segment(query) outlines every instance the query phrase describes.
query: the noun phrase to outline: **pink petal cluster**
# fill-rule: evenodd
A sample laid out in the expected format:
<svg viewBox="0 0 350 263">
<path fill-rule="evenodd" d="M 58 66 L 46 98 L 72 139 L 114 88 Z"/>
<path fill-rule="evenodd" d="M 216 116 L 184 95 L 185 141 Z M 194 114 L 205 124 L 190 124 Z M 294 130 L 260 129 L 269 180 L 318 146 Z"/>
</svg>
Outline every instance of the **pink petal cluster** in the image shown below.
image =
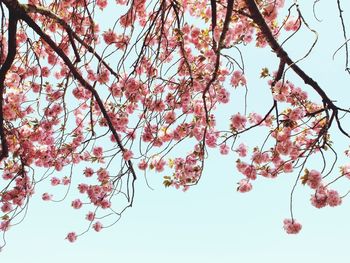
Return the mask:
<svg viewBox="0 0 350 263">
<path fill-rule="evenodd" d="M 321 183 L 322 177 L 321 178 L 321 173 L 315 170 L 312 170 L 308 173 L 307 178 L 307 183 L 310 188 L 315 189 L 319 187 Z"/>
<path fill-rule="evenodd" d="M 43 1 L 29 0 L 30 4 L 50 10 L 69 23 L 74 35 L 70 34 L 62 23 L 57 23 L 41 14 L 33 13 L 31 17 L 57 45 L 60 52 L 41 37 L 35 38 L 29 28 L 19 26 L 16 34 L 17 48 L 15 57 L 4 77 L 3 108 L 4 138 L 7 142 L 8 154 L 0 163 L 4 188 L 0 193 L 0 230 L 6 231 L 20 212 L 24 211 L 37 183 L 46 178 L 31 174 L 36 167 L 54 172 L 47 177 L 48 186 L 70 186 L 72 178 L 77 185 L 71 206 L 76 209 L 90 206 L 85 218 L 97 233 L 103 228 L 104 213 L 109 213 L 122 197 L 132 202 L 134 173 L 133 162 L 145 174 L 147 169 L 160 173 L 166 172 L 164 185 L 187 190 L 201 178 L 207 154 L 213 147 L 223 155 L 237 155 L 236 168 L 240 175 L 237 191 L 243 193 L 251 191 L 255 179 L 277 178 L 280 174 L 297 172 L 310 156 L 319 156 L 331 146 L 330 125 L 337 126 L 336 113 L 331 100 L 323 100 L 324 104 L 317 102 L 305 92 L 305 86 L 298 87 L 284 76 L 278 80 L 278 73 L 266 68 L 260 74 L 266 80 L 273 97 L 273 105 L 260 113 L 250 111 L 255 105 L 243 108 L 230 97 L 239 93 L 238 86 L 246 86 L 247 81 L 244 69 L 230 49 L 253 42 L 258 48 L 270 45 L 265 33 L 244 13 L 250 13 L 246 3 L 256 4 L 272 34 L 278 40 L 282 27 L 287 31 L 297 31 L 303 22 L 301 18 L 288 17 L 281 26 L 279 14 L 285 0 L 263 1 L 233 1 L 232 21 L 223 35 L 223 26 L 227 10 L 227 5 L 217 4 L 217 26 L 211 30 L 212 14 L 208 1 L 178 1 L 174 7 L 172 1 L 154 1 L 154 8 L 145 0 L 116 0 L 122 13 L 115 14 L 115 25 L 105 25 L 94 20 L 98 12 L 103 13 L 111 1 L 105 0 L 88 1 L 58 0 L 54 8 Z M 319 171 L 311 170 L 301 180 L 316 192 L 311 197 L 311 204 L 317 208 L 339 206 L 343 200 L 338 192 L 329 188 L 330 177 L 323 177 Z M 0 65 L 4 63 L 11 48 L 5 35 L 0 38 Z M 294 220 L 286 219 L 283 227 L 290 234 L 298 233 L 302 226 Z M 223 122 L 218 109 L 233 100 L 230 119 Z M 350 179 L 350 164 L 341 167 L 341 175 Z M 183 13 L 194 19 L 186 19 L 177 25 L 176 16 Z M 137 50 L 140 56 L 135 62 L 129 55 L 129 50 Z M 251 152 L 247 147 L 243 133 L 250 133 Z M 41 198 L 46 201 L 53 200 L 48 188 Z M 71 243 L 78 239 L 74 231 L 66 236 Z M 140 38 L 133 34 L 137 28 L 144 28 Z M 83 171 L 76 171 L 82 162 L 87 166 Z M 259 137 L 267 135 L 263 143 L 254 141 Z M 9 23 L 4 23 L 3 30 L 9 32 Z M 235 88 L 228 91 L 227 82 Z M 180 155 L 168 156 L 177 153 L 176 146 Z M 70 174 L 68 167 L 74 168 Z M 350 156 L 349 149 L 344 153 Z"/>
<path fill-rule="evenodd" d="M 74 199 L 76 200 L 72 201 L 72 204 L 71 204 L 74 209 L 80 209 L 81 208 L 83 204 L 80 199 Z"/>
<path fill-rule="evenodd" d="M 77 236 L 75 232 L 69 232 L 66 237 L 67 240 L 72 243 L 76 241 L 77 240 Z"/>
<path fill-rule="evenodd" d="M 251 191 L 252 187 L 251 182 L 250 184 L 249 180 L 243 179 L 239 182 L 239 185 L 237 189 L 237 191 L 241 192 L 242 193 L 248 192 Z"/>
<path fill-rule="evenodd" d="M 247 121 L 247 118 L 239 113 L 237 113 L 231 117 L 231 122 L 230 126 L 232 130 L 240 130 L 244 129 Z"/>
<path fill-rule="evenodd" d="M 99 221 L 98 221 L 93 224 L 93 228 L 96 232 L 100 232 L 102 230 L 103 226 L 101 222 Z"/>
<path fill-rule="evenodd" d="M 286 22 L 285 21 L 284 28 L 287 31 L 294 31 L 298 30 L 299 26 L 300 28 L 301 21 L 300 23 L 300 18 L 294 19 L 296 18 L 290 17 L 289 18 Z"/>
<path fill-rule="evenodd" d="M 53 200 L 52 199 L 53 196 L 48 193 L 44 193 L 42 196 L 42 200 L 47 201 Z"/>
<path fill-rule="evenodd" d="M 294 219 L 286 219 L 283 221 L 284 225 L 283 227 L 285 231 L 289 234 L 298 234 L 302 228 L 302 225 L 299 223 Z"/>
<path fill-rule="evenodd" d="M 322 186 L 320 187 L 319 187 L 311 197 L 311 204 L 317 208 L 322 208 L 328 205 L 332 207 L 338 206 L 342 204 L 342 199 L 339 194 L 336 190 L 329 190 Z"/>
<path fill-rule="evenodd" d="M 129 161 L 133 156 L 133 152 L 129 150 L 125 150 L 123 153 L 123 156 L 124 160 Z"/>
</svg>

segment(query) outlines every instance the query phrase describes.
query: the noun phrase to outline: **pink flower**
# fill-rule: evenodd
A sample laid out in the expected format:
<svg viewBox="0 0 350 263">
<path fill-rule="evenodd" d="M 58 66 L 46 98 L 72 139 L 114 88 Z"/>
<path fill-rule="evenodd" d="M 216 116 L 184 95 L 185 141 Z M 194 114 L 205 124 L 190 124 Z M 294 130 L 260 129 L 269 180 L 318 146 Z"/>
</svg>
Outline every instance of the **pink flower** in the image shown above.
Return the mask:
<svg viewBox="0 0 350 263">
<path fill-rule="evenodd" d="M 311 204 L 317 208 L 321 208 L 326 206 L 327 204 L 328 195 L 327 193 L 327 189 L 323 187 L 319 187 L 316 191 L 317 192 L 313 195 L 312 196 L 310 200 L 311 200 Z"/>
<path fill-rule="evenodd" d="M 42 200 L 47 201 L 53 200 L 52 199 L 53 196 L 47 193 L 44 193 L 42 196 Z"/>
<path fill-rule="evenodd" d="M 284 227 L 285 231 L 289 234 L 295 234 L 299 233 L 302 228 L 302 225 L 295 220 L 291 219 L 285 219 L 284 222 Z"/>
<path fill-rule="evenodd" d="M 95 219 L 95 213 L 94 213 L 90 211 L 89 213 L 88 211 L 88 213 L 85 218 L 87 219 L 85 220 L 92 221 Z"/>
<path fill-rule="evenodd" d="M 51 180 L 51 184 L 52 186 L 56 186 L 60 184 L 61 181 L 59 181 L 61 180 L 56 177 L 52 177 Z"/>
<path fill-rule="evenodd" d="M 148 166 L 147 162 L 145 162 L 147 161 L 143 159 L 143 161 L 142 159 L 138 165 L 138 168 L 141 170 L 146 170 Z"/>
<path fill-rule="evenodd" d="M 80 199 L 77 199 L 71 202 L 73 203 L 71 204 L 74 209 L 80 209 L 81 208 L 83 203 L 82 203 Z"/>
<path fill-rule="evenodd" d="M 198 37 L 200 34 L 200 29 L 196 27 L 194 27 L 193 29 L 192 27 L 191 36 L 193 38 L 198 38 Z"/>
<path fill-rule="evenodd" d="M 304 118 L 305 113 L 303 109 L 301 108 L 296 108 L 290 112 L 289 115 L 289 119 L 293 121 L 297 121 L 301 119 L 303 116 Z"/>
<path fill-rule="evenodd" d="M 206 144 L 208 147 L 215 148 L 217 144 L 216 145 L 217 137 L 214 133 L 207 133 L 206 140 Z"/>
<path fill-rule="evenodd" d="M 13 209 L 11 204 L 6 202 L 1 206 L 1 210 L 4 214 L 5 213 L 9 212 Z"/>
<path fill-rule="evenodd" d="M 48 77 L 50 75 L 50 71 L 48 67 L 45 66 L 41 68 L 41 75 L 44 77 Z"/>
<path fill-rule="evenodd" d="M 12 173 L 6 172 L 5 171 L 2 175 L 2 178 L 5 180 L 9 180 L 13 178 L 14 177 Z"/>
<path fill-rule="evenodd" d="M 111 202 L 109 200 L 105 199 L 103 199 L 100 203 L 101 208 L 105 209 L 110 207 L 111 206 Z"/>
<path fill-rule="evenodd" d="M 93 155 L 95 155 L 97 157 L 102 157 L 103 153 L 103 148 L 101 147 L 95 147 L 93 150 Z"/>
<path fill-rule="evenodd" d="M 83 183 L 82 183 L 78 185 L 78 189 L 80 193 L 84 193 L 87 192 L 88 188 L 88 185 Z"/>
<path fill-rule="evenodd" d="M 228 103 L 229 101 L 230 95 L 228 91 L 224 89 L 220 89 L 218 92 L 217 97 L 218 101 L 222 103 Z"/>
<path fill-rule="evenodd" d="M 62 178 L 62 183 L 63 185 L 67 185 L 70 184 L 70 178 L 66 176 Z"/>
<path fill-rule="evenodd" d="M 296 19 L 291 17 L 285 22 L 284 27 L 284 29 L 287 31 L 294 31 L 298 30 L 298 29 L 300 26 L 300 19 L 298 18 Z"/>
<path fill-rule="evenodd" d="M 248 192 L 252 189 L 252 185 L 251 184 L 248 180 L 244 179 L 242 179 L 239 183 L 239 185 L 237 189 L 237 191 L 241 192 L 242 193 Z"/>
<path fill-rule="evenodd" d="M 322 180 L 320 172 L 319 172 L 315 170 L 312 170 L 308 173 L 307 178 L 307 184 L 311 187 L 309 188 L 315 189 L 319 187 L 321 183 L 321 179 Z"/>
<path fill-rule="evenodd" d="M 83 172 L 86 177 L 91 177 L 94 173 L 93 169 L 91 168 L 87 168 L 89 167 L 85 168 L 84 172 Z"/>
<path fill-rule="evenodd" d="M 102 84 L 107 83 L 109 81 L 110 73 L 107 69 L 103 68 L 98 75 L 98 82 Z"/>
<path fill-rule="evenodd" d="M 102 35 L 104 40 L 106 44 L 110 44 L 117 41 L 117 36 L 115 32 L 113 32 L 110 28 L 109 30 L 104 32 Z"/>
<path fill-rule="evenodd" d="M 176 119 L 176 115 L 174 111 L 170 111 L 172 112 L 168 112 L 165 116 L 164 118 L 165 122 L 169 124 L 174 122 Z"/>
<path fill-rule="evenodd" d="M 129 150 L 125 150 L 123 153 L 123 158 L 125 161 L 129 161 L 133 156 L 133 152 Z"/>
<path fill-rule="evenodd" d="M 105 8 L 106 7 L 108 2 L 106 1 L 108 0 L 97 0 L 96 3 L 97 5 L 101 10 Z"/>
<path fill-rule="evenodd" d="M 328 194 L 327 203 L 330 205 L 328 206 L 334 207 L 340 205 L 341 205 L 342 201 L 341 197 L 340 197 L 338 192 L 334 190 L 328 190 Z"/>
<path fill-rule="evenodd" d="M 77 237 L 76 233 L 74 232 L 70 232 L 69 234 L 68 232 L 66 239 L 70 242 L 72 243 L 76 241 Z"/>
<path fill-rule="evenodd" d="M 107 170 L 102 168 L 100 168 L 97 172 L 98 180 L 101 182 L 105 182 L 109 180 L 109 174 Z"/>
<path fill-rule="evenodd" d="M 288 162 L 283 165 L 283 170 L 285 173 L 289 173 L 293 172 L 293 164 L 292 162 Z"/>
<path fill-rule="evenodd" d="M 10 222 L 11 221 L 8 220 L 0 222 L 0 231 L 4 231 L 4 232 L 8 230 L 10 227 Z"/>
<path fill-rule="evenodd" d="M 248 165 L 243 172 L 244 175 L 248 178 L 254 180 L 256 179 L 256 168 L 252 165 Z"/>
<path fill-rule="evenodd" d="M 260 114 L 256 113 L 250 113 L 248 118 L 250 123 L 255 124 L 257 124 L 261 122 L 263 118 Z"/>
<path fill-rule="evenodd" d="M 100 223 L 102 222 L 97 221 L 94 225 L 93 223 L 93 227 L 96 232 L 100 232 L 103 227 L 104 226 Z"/>
<path fill-rule="evenodd" d="M 267 162 L 269 160 L 269 156 L 268 153 L 264 152 L 265 153 L 259 152 L 261 151 L 255 148 L 254 151 L 254 152 L 251 159 L 252 159 L 253 162 L 257 164 L 261 164 Z"/>
<path fill-rule="evenodd" d="M 239 85 L 246 85 L 246 80 L 242 72 L 240 71 L 234 71 L 231 79 L 231 85 L 236 88 Z"/>
<path fill-rule="evenodd" d="M 349 180 L 350 178 L 350 164 L 347 164 L 345 165 L 340 168 L 341 170 L 342 175 L 345 175 Z M 347 155 L 349 154 L 347 153 L 346 153 Z"/>
<path fill-rule="evenodd" d="M 222 144 L 220 147 L 220 153 L 223 155 L 227 155 L 229 153 L 229 149 L 230 149 L 226 144 Z"/>
<path fill-rule="evenodd" d="M 239 113 L 237 113 L 231 117 L 231 129 L 234 130 L 241 130 L 245 127 L 247 120 L 247 118 Z"/>
<path fill-rule="evenodd" d="M 164 169 L 164 167 L 166 163 L 163 159 L 156 161 L 155 166 L 155 170 L 158 172 L 162 172 Z"/>
<path fill-rule="evenodd" d="M 241 143 L 235 151 L 239 154 L 240 157 L 245 157 L 247 154 L 247 149 L 246 145 Z"/>
</svg>

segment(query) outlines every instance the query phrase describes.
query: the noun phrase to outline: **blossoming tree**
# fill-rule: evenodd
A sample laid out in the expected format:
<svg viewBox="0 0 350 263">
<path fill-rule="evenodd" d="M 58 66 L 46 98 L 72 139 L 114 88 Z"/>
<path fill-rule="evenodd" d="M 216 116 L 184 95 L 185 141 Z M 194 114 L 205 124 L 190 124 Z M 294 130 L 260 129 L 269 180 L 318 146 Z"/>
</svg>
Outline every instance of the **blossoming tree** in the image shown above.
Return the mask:
<svg viewBox="0 0 350 263">
<path fill-rule="evenodd" d="M 0 91 L 0 136 L 1 140 L 0 167 L 2 175 L 0 182 L 0 230 L 4 234 L 14 225 L 21 221 L 26 212 L 32 194 L 41 194 L 44 201 L 69 201 L 74 210 L 89 207 L 86 217 L 86 231 L 68 233 L 67 239 L 72 242 L 91 228 L 98 232 L 107 227 L 105 221 L 109 218 L 116 223 L 125 210 L 133 204 L 135 188 L 134 184 L 139 175 L 152 170 L 161 174 L 166 170 L 168 175 L 164 177 L 164 185 L 185 190 L 198 183 L 202 175 L 209 148 L 217 148 L 222 155 L 232 154 L 237 159 L 236 166 L 241 176 L 236 190 L 243 193 L 252 190 L 254 180 L 258 177 L 274 178 L 283 173 L 294 173 L 295 185 L 291 187 L 290 214 L 284 222 L 284 229 L 291 234 L 298 233 L 302 228 L 293 215 L 293 192 L 298 183 L 312 188 L 311 204 L 317 208 L 340 205 L 344 196 L 332 187 L 333 182 L 343 177 L 349 177 L 350 165 L 326 161 L 325 154 L 338 155 L 332 146 L 330 129 L 334 126 L 346 138 L 350 137 L 342 119 L 350 111 L 336 105 L 317 81 L 313 80 L 285 50 L 281 37 L 288 40 L 301 28 L 309 28 L 297 2 L 287 3 L 283 0 L 212 0 L 208 1 L 168 0 L 155 1 L 147 0 L 65 0 L 59 1 L 30 0 L 26 3 L 15 0 L 1 0 Z M 230 52 L 244 45 L 251 45 L 272 50 L 279 63 L 275 68 L 265 68 L 256 75 L 266 79 L 266 89 L 270 90 L 271 104 L 266 112 L 232 112 L 223 130 L 219 129 L 214 115 L 219 104 L 228 104 L 237 89 L 245 89 L 248 85 L 242 56 L 233 57 Z M 254 129 L 263 129 L 267 134 L 259 147 L 240 140 L 240 135 Z M 338 0 L 339 20 L 345 42 L 340 48 L 346 50 L 346 70 L 348 71 L 348 43 L 341 4 Z M 308 160 L 313 155 L 323 160 L 323 169 L 310 168 Z M 51 187 L 44 193 L 35 193 L 36 185 L 49 180 Z M 299 88 L 289 78 L 287 71 L 305 83 Z M 305 91 L 305 86 L 311 88 L 318 99 L 311 99 Z M 75 200 L 65 200 L 68 190 L 76 195 Z M 102 31 L 98 19 L 110 27 Z M 332 172 L 335 165 L 341 165 L 340 173 Z M 176 150 L 183 146 L 188 148 L 186 154 Z"/>
</svg>

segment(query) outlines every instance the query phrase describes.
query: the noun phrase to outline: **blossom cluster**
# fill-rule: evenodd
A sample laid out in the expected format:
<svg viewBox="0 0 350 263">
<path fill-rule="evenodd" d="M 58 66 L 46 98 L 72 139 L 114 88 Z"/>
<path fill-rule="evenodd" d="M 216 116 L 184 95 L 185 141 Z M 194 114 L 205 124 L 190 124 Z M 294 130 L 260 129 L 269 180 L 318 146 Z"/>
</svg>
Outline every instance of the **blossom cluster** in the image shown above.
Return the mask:
<svg viewBox="0 0 350 263">
<path fill-rule="evenodd" d="M 237 191 L 244 193 L 251 191 L 257 177 L 274 178 L 282 174 L 296 172 L 301 161 L 306 163 L 309 156 L 323 151 L 331 142 L 327 131 L 329 119 L 323 106 L 311 101 L 306 92 L 286 79 L 277 79 L 277 75 L 265 73 L 275 105 L 269 114 L 232 112 L 222 132 L 214 111 L 221 105 L 229 105 L 232 94 L 249 84 L 244 69 L 237 59 L 223 54 L 222 50 L 251 43 L 264 48 L 268 43 L 262 32 L 253 23 L 243 0 L 235 1 L 230 25 L 225 29 L 226 5 L 217 5 L 216 25 L 211 24 L 211 7 L 204 1 L 158 1 L 152 4 L 147 0 L 88 1 L 47 1 L 30 0 L 27 7 L 37 11 L 30 12 L 29 17 L 40 29 L 40 38 L 32 38 L 32 31 L 28 31 L 27 26 L 19 25 L 16 36 L 15 59 L 5 77 L 3 100 L 3 130 L 9 153 L 0 163 L 2 174 L 0 197 L 1 220 L 0 231 L 6 231 L 13 225 L 35 191 L 35 185 L 47 179 L 51 188 L 40 195 L 44 201 L 57 201 L 56 189 L 73 187 L 76 195 L 69 203 L 74 210 L 90 209 L 85 216 L 88 226 L 98 232 L 107 227 L 102 220 L 112 214 L 119 220 L 120 214 L 133 203 L 134 182 L 140 171 L 172 172 L 164 177 L 164 185 L 186 191 L 201 178 L 208 149 L 218 149 L 222 155 L 237 154 L 236 169 L 244 177 L 239 179 Z M 341 205 L 342 197 L 326 183 L 320 172 L 313 168 L 303 176 L 302 182 L 312 189 L 311 204 L 318 208 Z M 276 38 L 284 31 L 296 31 L 302 26 L 301 19 L 288 16 L 280 26 L 277 17 L 284 4 L 283 0 L 270 1 L 258 1 L 258 7 L 269 28 Z M 269 146 L 249 148 L 247 143 L 236 144 L 240 135 L 254 128 L 268 130 Z M 126 11 L 120 15 L 113 26 L 103 29 L 90 13 L 104 12 L 110 6 Z M 291 234 L 298 233 L 302 226 L 293 218 L 284 220 L 284 229 Z M 0 63 L 4 63 L 9 48 L 6 37 L 2 35 Z M 112 209 L 124 198 L 127 202 L 119 212 Z M 66 238 L 73 243 L 80 234 L 69 232 Z M 85 170 L 78 172 L 66 168 L 85 164 Z M 37 166 L 48 171 L 40 177 L 34 171 Z M 350 177 L 347 165 L 342 167 L 342 176 Z M 177 156 L 169 156 L 177 148 L 182 153 Z M 181 22 L 189 14 L 194 21 Z"/>
</svg>

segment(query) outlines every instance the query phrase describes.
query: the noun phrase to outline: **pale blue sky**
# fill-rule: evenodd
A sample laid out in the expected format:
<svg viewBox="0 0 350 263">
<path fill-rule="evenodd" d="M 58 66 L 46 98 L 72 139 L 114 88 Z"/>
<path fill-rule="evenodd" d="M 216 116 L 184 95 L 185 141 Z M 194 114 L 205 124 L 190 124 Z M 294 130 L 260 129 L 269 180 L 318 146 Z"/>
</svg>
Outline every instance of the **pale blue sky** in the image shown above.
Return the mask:
<svg viewBox="0 0 350 263">
<path fill-rule="evenodd" d="M 158 174 L 150 174 L 148 178 L 154 190 L 147 188 L 143 178 L 137 179 L 135 204 L 133 208 L 129 209 L 115 226 L 97 233 L 91 231 L 73 244 L 68 243 L 64 238 L 67 232 L 81 227 L 82 221 L 78 211 L 72 210 L 69 202 L 59 203 L 45 203 L 40 200 L 41 193 L 46 190 L 39 187 L 36 195 L 31 201 L 28 214 L 24 222 L 7 233 L 7 244 L 0 256 L 0 262 L 9 263 L 44 263 L 80 262 L 89 263 L 106 261 L 131 263 L 146 262 L 185 262 L 218 262 L 223 263 L 234 262 L 251 263 L 255 262 L 286 263 L 298 261 L 323 263 L 345 261 L 348 257 L 348 250 L 350 226 L 350 200 L 345 199 L 343 205 L 337 208 L 327 208 L 319 210 L 311 206 L 309 201 L 310 191 L 299 184 L 295 197 L 295 217 L 304 225 L 301 233 L 295 236 L 287 235 L 282 228 L 284 218 L 289 217 L 289 194 L 295 179 L 295 174 L 282 175 L 274 181 L 261 178 L 255 182 L 253 191 L 246 194 L 237 193 L 235 189 L 241 177 L 235 170 L 235 156 L 220 156 L 216 151 L 211 153 L 200 183 L 185 193 L 172 189 L 165 189 L 162 185 L 162 176 Z M 318 13 L 323 22 L 318 24 L 310 15 L 308 20 L 320 33 L 319 43 L 308 61 L 300 63 L 331 95 L 332 99 L 338 100 L 341 105 L 348 105 L 348 76 L 344 75 L 343 52 L 332 62 L 332 54 L 342 42 L 335 1 L 320 1 Z M 253 48 L 244 48 L 250 93 L 249 108 L 254 109 L 258 108 L 267 109 L 271 103 L 264 104 L 264 98 L 268 98 L 268 87 L 265 82 L 258 79 L 259 69 L 265 66 L 273 65 L 272 70 L 277 67 L 277 61 L 269 50 L 257 50 Z M 310 34 L 304 33 L 286 46 L 294 58 L 303 55 L 307 47 Z M 242 111 L 241 95 L 238 90 L 237 98 L 232 97 L 232 108 L 220 107 L 217 122 L 224 121 L 223 117 L 235 111 Z M 241 138 L 254 147 L 259 134 L 254 131 Z M 338 146 L 345 146 L 350 144 L 344 137 L 336 136 L 333 139 Z M 337 186 L 346 189 L 350 189 L 350 181 L 342 180 Z M 318 162 L 313 160 L 308 167 L 317 166 Z M 341 156 L 340 163 L 347 161 Z"/>
</svg>

